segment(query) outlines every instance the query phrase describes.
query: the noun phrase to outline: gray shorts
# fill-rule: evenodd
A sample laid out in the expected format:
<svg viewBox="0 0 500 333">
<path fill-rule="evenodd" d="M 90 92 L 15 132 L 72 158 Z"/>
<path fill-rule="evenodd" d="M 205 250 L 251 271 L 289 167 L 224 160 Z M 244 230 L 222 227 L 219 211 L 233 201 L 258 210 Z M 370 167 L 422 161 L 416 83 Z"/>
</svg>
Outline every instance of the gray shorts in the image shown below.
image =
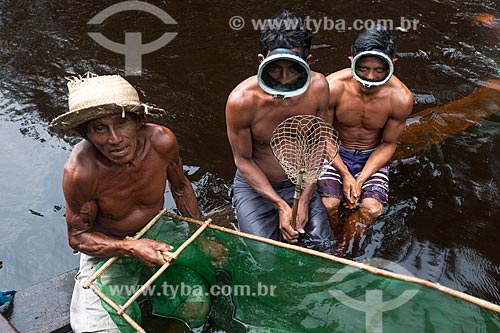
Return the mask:
<svg viewBox="0 0 500 333">
<path fill-rule="evenodd" d="M 106 310 L 102 307 L 100 298 L 90 289 L 84 289 L 82 285 L 92 274 L 93 270 L 97 263 L 108 258 L 98 257 L 92 257 L 82 253 L 80 255 L 80 268 L 75 277 L 75 284 L 72 297 L 70 309 L 70 319 L 71 327 L 74 333 L 93 332 L 108 333 L 121 333 L 111 318 Z"/>
<path fill-rule="evenodd" d="M 237 170 L 232 189 L 233 195 L 232 199 L 240 230 L 244 232 L 275 240 L 282 241 L 282 237 L 279 227 L 279 217 L 278 212 L 269 201 L 264 198 L 251 187 Z M 304 228 L 306 240 L 315 249 L 322 251 L 331 247 L 332 237 L 331 229 L 329 225 L 327 213 L 325 208 L 318 193 L 314 192 L 309 205 L 309 220 Z M 293 202 L 293 197 L 295 185 L 289 181 L 282 184 L 272 185 L 278 195 L 291 205 Z"/>
</svg>

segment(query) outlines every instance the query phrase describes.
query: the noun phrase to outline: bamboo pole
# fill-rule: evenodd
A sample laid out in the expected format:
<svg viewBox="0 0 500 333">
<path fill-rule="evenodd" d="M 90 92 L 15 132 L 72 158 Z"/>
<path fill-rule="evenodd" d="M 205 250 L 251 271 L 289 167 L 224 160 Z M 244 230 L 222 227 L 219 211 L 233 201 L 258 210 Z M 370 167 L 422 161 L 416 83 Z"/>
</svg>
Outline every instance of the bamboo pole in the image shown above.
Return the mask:
<svg viewBox="0 0 500 333">
<path fill-rule="evenodd" d="M 116 256 L 111 258 L 110 258 L 90 277 L 83 283 L 82 288 L 88 289 L 91 284 L 113 263 L 120 257 Z M 136 240 L 142 237 L 164 214 L 168 209 L 164 208 L 154 217 L 140 230 L 132 237 L 126 237 L 127 240 Z"/>
<path fill-rule="evenodd" d="M 120 309 L 119 305 L 118 305 L 101 291 L 98 287 L 93 284 L 90 284 L 90 288 L 103 300 L 107 303 L 114 309 L 118 312 Z M 121 314 L 121 315 L 133 328 L 134 329 L 139 333 L 146 333 L 146 331 L 136 322 L 126 313 Z"/>
<path fill-rule="evenodd" d="M 199 221 L 201 226 L 193 235 L 189 238 L 172 254 L 165 258 L 167 262 L 161 266 L 159 270 L 145 283 L 141 286 L 129 300 L 118 310 L 117 314 L 120 315 L 124 314 L 124 311 L 156 280 L 171 264 L 173 260 L 177 259 L 180 253 L 200 235 L 209 225 L 213 221 L 210 218 L 203 222 Z"/>
<path fill-rule="evenodd" d="M 369 272 L 373 274 L 386 277 L 404 281 L 414 283 L 437 290 L 452 296 L 474 304 L 495 312 L 500 313 L 500 306 L 482 299 L 473 296 L 420 278 L 394 273 L 389 271 L 368 265 L 314 250 L 269 239 L 262 237 L 215 225 L 209 225 L 210 228 L 223 232 L 273 245 L 284 248 L 319 257 L 346 265 L 358 268 Z M 203 222 L 190 218 L 180 216 L 167 212 L 165 216 L 201 225 Z"/>
</svg>

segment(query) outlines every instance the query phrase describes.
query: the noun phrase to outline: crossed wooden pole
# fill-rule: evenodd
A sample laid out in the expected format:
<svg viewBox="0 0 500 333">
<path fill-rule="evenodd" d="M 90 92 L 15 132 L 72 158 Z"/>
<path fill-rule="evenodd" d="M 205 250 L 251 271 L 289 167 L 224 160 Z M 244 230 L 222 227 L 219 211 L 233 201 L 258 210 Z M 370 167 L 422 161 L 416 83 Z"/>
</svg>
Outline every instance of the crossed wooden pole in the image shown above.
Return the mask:
<svg viewBox="0 0 500 333">
<path fill-rule="evenodd" d="M 128 307 L 148 288 L 152 285 L 171 264 L 174 260 L 178 258 L 179 254 L 199 236 L 209 225 L 213 221 L 210 218 L 203 222 L 199 221 L 202 225 L 174 252 L 163 252 L 164 257 L 166 262 L 145 283 L 131 296 L 125 304 L 121 306 L 117 304 L 106 295 L 96 286 L 92 283 L 119 258 L 117 256 L 110 258 L 90 277 L 83 284 L 83 288 L 87 289 L 91 288 L 95 294 L 108 304 L 128 323 L 139 333 L 146 333 L 146 331 L 125 312 Z M 140 238 L 164 215 L 166 215 L 166 208 L 164 208 L 139 231 L 132 237 L 125 237 L 129 240 L 135 240 Z"/>
</svg>

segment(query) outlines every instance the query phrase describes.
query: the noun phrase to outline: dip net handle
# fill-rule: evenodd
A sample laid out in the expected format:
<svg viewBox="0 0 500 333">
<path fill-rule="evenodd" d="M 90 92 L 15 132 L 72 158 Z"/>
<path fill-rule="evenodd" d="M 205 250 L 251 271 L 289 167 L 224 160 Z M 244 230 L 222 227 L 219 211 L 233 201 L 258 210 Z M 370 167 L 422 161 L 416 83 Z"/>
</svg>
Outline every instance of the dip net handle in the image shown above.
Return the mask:
<svg viewBox="0 0 500 333">
<path fill-rule="evenodd" d="M 300 198 L 302 190 L 303 177 L 303 173 L 301 171 L 298 176 L 298 180 L 296 185 L 295 188 L 294 196 L 294 200 L 292 208 L 292 218 L 290 223 L 293 229 L 294 228 L 295 229 L 296 224 L 296 220 L 298 208 L 298 205 Z"/>
<path fill-rule="evenodd" d="M 94 284 L 90 284 L 90 288 L 94 291 L 95 294 L 112 307 L 115 311 L 120 311 L 120 306 L 113 301 L 96 286 Z M 121 314 L 122 318 L 129 324 L 139 333 L 146 333 L 146 331 L 135 321 L 126 313 L 122 313 L 124 314 Z"/>
</svg>

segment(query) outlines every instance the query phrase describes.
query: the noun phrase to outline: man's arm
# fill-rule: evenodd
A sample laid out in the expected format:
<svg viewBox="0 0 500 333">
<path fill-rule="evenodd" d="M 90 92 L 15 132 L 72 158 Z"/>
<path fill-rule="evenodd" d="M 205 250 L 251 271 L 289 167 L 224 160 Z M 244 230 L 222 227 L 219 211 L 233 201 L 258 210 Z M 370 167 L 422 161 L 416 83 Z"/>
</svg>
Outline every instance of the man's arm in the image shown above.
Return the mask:
<svg viewBox="0 0 500 333">
<path fill-rule="evenodd" d="M 150 266 L 165 263 L 160 252 L 169 251 L 173 248 L 166 244 L 147 239 L 133 240 L 120 240 L 101 233 L 94 230 L 94 223 L 97 217 L 99 208 L 97 203 L 93 198 L 95 192 L 97 187 L 94 166 L 90 163 L 86 163 L 85 158 L 77 158 L 73 152 L 65 166 L 63 180 L 63 189 L 66 201 L 66 216 L 69 244 L 75 251 L 79 251 L 92 256 L 101 256 L 105 257 L 118 256 L 133 256 Z M 79 151 L 81 147 L 76 147 L 76 151 Z"/>
<path fill-rule="evenodd" d="M 250 128 L 252 121 L 252 110 L 249 110 L 243 93 L 238 90 L 234 90 L 231 94 L 228 99 L 226 107 L 226 117 L 227 133 L 233 154 L 235 164 L 242 176 L 250 186 L 264 198 L 270 202 L 279 213 L 280 219 L 280 228 L 285 239 L 289 241 L 298 237 L 298 233 L 290 226 L 289 221 L 291 218 L 291 209 L 287 202 L 280 197 L 272 187 L 266 176 L 254 161 L 252 157 L 252 137 Z"/>
<path fill-rule="evenodd" d="M 330 109 L 329 105 L 330 103 L 330 96 L 329 85 L 327 80 L 321 73 L 311 72 L 314 74 L 312 83 L 309 88 L 311 90 L 310 94 L 313 96 L 315 104 L 317 102 L 317 116 L 323 118 L 327 123 L 332 124 L 333 122 L 333 109 Z"/>
<path fill-rule="evenodd" d="M 182 161 L 179 152 L 179 146 L 174 134 L 168 129 L 164 128 L 165 135 L 169 136 L 168 147 L 166 147 L 167 157 L 170 162 L 167 168 L 167 177 L 170 189 L 177 208 L 181 213 L 184 216 L 195 218 L 199 218 L 201 217 L 196 197 L 191 183 L 184 173 Z"/>
<path fill-rule="evenodd" d="M 400 92 L 394 93 L 391 97 L 391 106 L 392 110 L 391 115 L 386 124 L 383 131 L 381 143 L 377 149 L 373 152 L 362 170 L 356 180 L 357 186 L 357 193 L 360 194 L 362 184 L 372 175 L 390 161 L 396 150 L 398 140 L 405 128 L 406 120 L 411 113 L 413 105 L 413 99 L 411 93 L 406 89 L 400 89 Z"/>
<path fill-rule="evenodd" d="M 341 70 L 332 74 L 327 77 L 330 91 L 329 111 L 332 115 L 332 125 L 335 118 L 335 111 L 345 89 L 345 77 L 351 77 L 350 70 L 347 74 L 345 70 Z M 356 181 L 354 177 L 350 172 L 339 154 L 337 154 L 332 164 L 342 177 L 342 183 L 345 199 L 350 205 L 354 205 L 358 201 L 353 198 L 353 194 L 355 194 L 356 188 Z"/>
</svg>

